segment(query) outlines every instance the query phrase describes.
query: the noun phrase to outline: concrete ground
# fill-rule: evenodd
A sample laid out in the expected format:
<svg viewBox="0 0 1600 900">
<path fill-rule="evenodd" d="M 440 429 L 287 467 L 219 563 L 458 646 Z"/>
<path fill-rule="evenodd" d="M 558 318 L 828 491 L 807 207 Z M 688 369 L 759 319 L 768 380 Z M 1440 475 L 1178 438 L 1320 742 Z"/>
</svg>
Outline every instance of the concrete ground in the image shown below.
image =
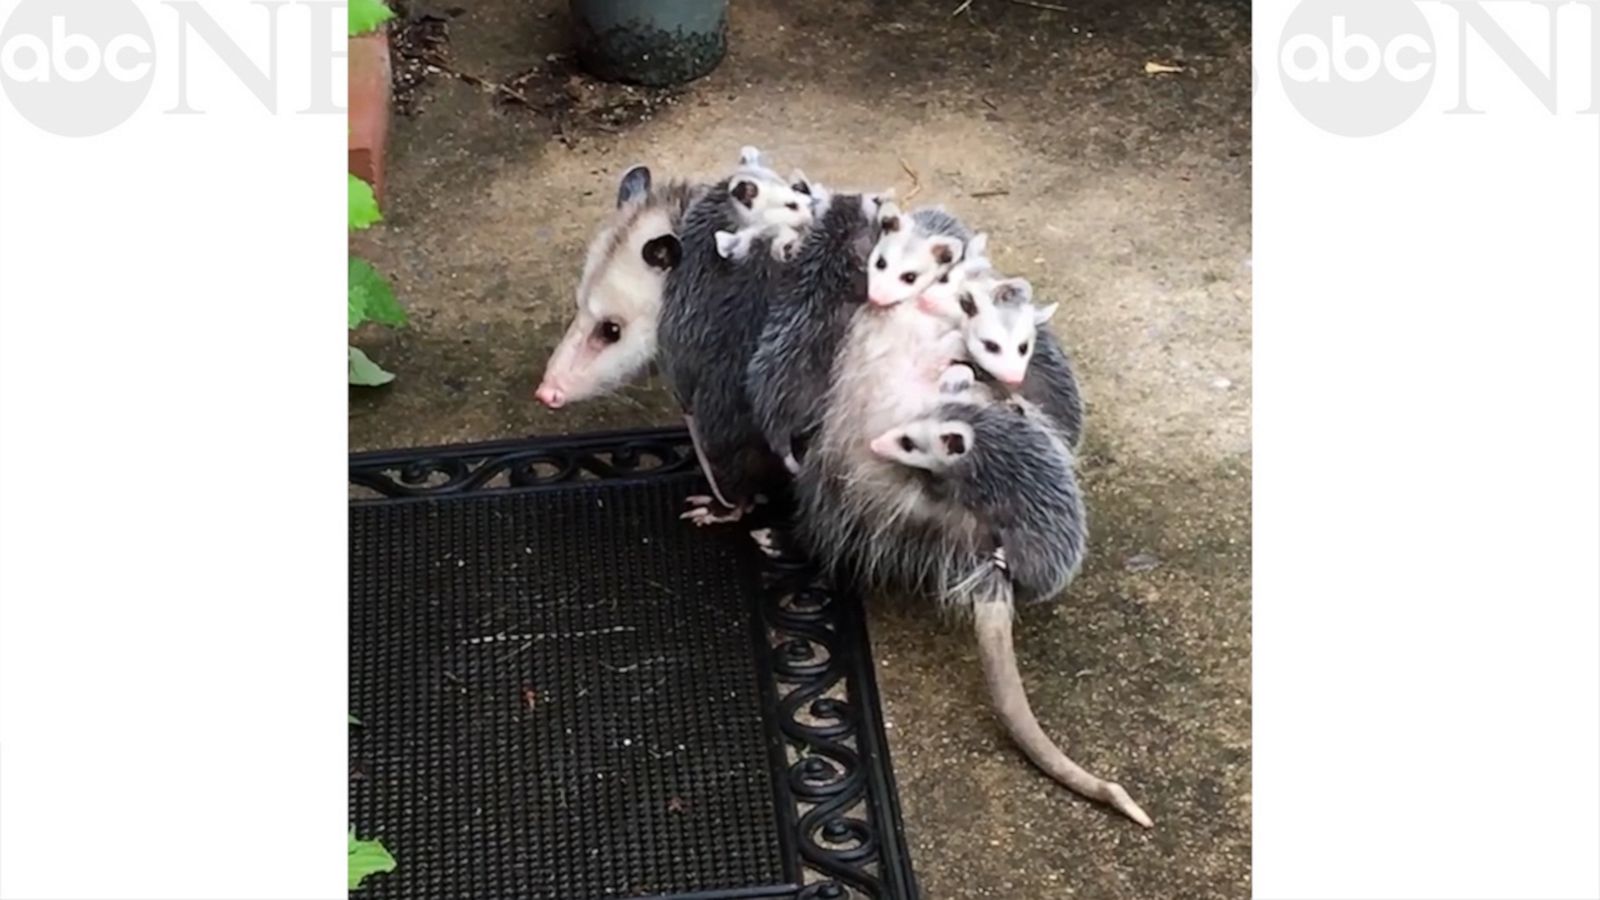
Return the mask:
<svg viewBox="0 0 1600 900">
<path fill-rule="evenodd" d="M 1123 782 L 1158 822 L 1148 833 L 1054 786 L 1013 752 L 990 719 L 969 633 L 884 603 L 872 621 L 894 757 L 916 866 L 927 898 L 1246 898 L 1250 891 L 1250 117 L 1249 4 L 1224 0 L 1059 3 L 1071 13 L 1010 0 L 976 0 L 954 17 L 959 0 L 742 0 L 734 5 L 730 56 L 710 77 L 669 93 L 598 85 L 572 73 L 561 0 L 478 0 L 465 9 L 414 3 L 410 13 L 440 16 L 409 36 L 462 77 L 438 71 L 406 94 L 413 114 L 396 119 L 385 224 L 357 238 L 358 248 L 392 276 L 413 321 L 407 330 L 363 329 L 354 341 L 400 377 L 391 387 L 351 392 L 350 446 L 361 449 L 675 422 L 672 405 L 655 383 L 551 414 L 530 395 L 567 320 L 587 238 L 613 199 L 617 174 L 639 160 L 668 175 L 724 172 L 741 143 L 754 143 L 830 185 L 911 192 L 916 173 L 919 202 L 939 202 L 991 234 L 992 256 L 1062 305 L 1054 323 L 1077 359 L 1089 409 L 1085 480 L 1093 527 L 1090 562 L 1060 606 L 1026 610 L 1017 635 L 1023 670 L 1041 721 L 1087 767 Z M 1183 66 L 1180 73 L 1146 74 L 1147 61 Z"/>
</svg>

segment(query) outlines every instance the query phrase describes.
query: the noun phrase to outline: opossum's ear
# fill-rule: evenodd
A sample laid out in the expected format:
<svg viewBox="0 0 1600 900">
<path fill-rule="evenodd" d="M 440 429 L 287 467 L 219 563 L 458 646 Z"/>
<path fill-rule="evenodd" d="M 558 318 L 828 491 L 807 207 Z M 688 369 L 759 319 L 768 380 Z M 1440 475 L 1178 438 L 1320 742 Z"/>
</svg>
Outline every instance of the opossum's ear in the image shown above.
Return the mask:
<svg viewBox="0 0 1600 900">
<path fill-rule="evenodd" d="M 963 250 L 962 259 L 967 260 L 981 258 L 987 253 L 988 233 L 979 233 L 966 244 Z"/>
<path fill-rule="evenodd" d="M 962 242 L 957 238 L 946 236 L 935 236 L 929 240 L 929 251 L 938 265 L 950 265 L 962 254 Z"/>
<path fill-rule="evenodd" d="M 945 455 L 952 457 L 960 457 L 967 453 L 973 441 L 973 433 L 971 427 L 962 422 L 956 421 L 952 421 L 941 424 L 939 431 L 939 439 Z"/>
<path fill-rule="evenodd" d="M 642 249 L 642 257 L 647 264 L 656 269 L 663 271 L 670 270 L 678 264 L 682 255 L 681 243 L 675 235 L 668 233 L 646 241 Z"/>
<path fill-rule="evenodd" d="M 757 148 L 747 144 L 740 149 L 739 158 L 740 165 L 745 166 L 753 166 L 760 165 L 761 161 L 761 151 Z"/>
<path fill-rule="evenodd" d="M 760 189 L 754 180 L 742 178 L 735 178 L 730 184 L 730 195 L 737 201 L 747 208 L 752 208 L 755 198 L 759 195 Z"/>
<path fill-rule="evenodd" d="M 899 207 L 891 200 L 885 199 L 878 205 L 877 218 L 881 230 L 886 233 L 891 233 L 899 231 L 902 225 L 902 217 Z"/>
<path fill-rule="evenodd" d="M 1032 291 L 1031 284 L 1024 278 L 1011 278 L 997 283 L 993 292 L 993 297 L 996 304 L 1005 305 L 1019 305 L 1031 302 L 1032 298 Z"/>
<path fill-rule="evenodd" d="M 963 314 L 970 318 L 975 317 L 978 312 L 976 303 L 970 291 L 963 290 L 958 298 L 958 302 Z"/>
<path fill-rule="evenodd" d="M 617 198 L 618 207 L 641 198 L 649 191 L 651 184 L 651 173 L 647 166 L 639 165 L 630 169 L 625 173 L 620 181 Z"/>
<path fill-rule="evenodd" d="M 800 169 L 796 168 L 791 174 L 789 178 L 792 189 L 798 192 L 809 196 L 813 195 L 812 187 L 810 181 Z"/>
<path fill-rule="evenodd" d="M 1034 312 L 1034 317 L 1035 325 L 1042 325 L 1051 319 L 1058 307 L 1058 304 L 1053 303 L 1046 306 L 1036 308 Z"/>
</svg>

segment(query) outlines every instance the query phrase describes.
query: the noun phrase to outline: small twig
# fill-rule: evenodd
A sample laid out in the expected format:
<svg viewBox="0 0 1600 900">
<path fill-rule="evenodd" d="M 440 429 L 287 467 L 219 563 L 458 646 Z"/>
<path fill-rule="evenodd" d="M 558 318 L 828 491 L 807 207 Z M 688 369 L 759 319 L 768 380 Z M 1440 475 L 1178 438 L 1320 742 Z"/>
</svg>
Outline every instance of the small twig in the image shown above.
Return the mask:
<svg viewBox="0 0 1600 900">
<path fill-rule="evenodd" d="M 899 158 L 899 163 L 904 172 L 911 178 L 912 184 L 911 188 L 904 197 L 904 202 L 908 203 L 919 193 L 921 188 L 920 179 L 918 175 L 907 163 L 903 158 Z"/>
<path fill-rule="evenodd" d="M 1066 13 L 1073 13 L 1078 11 L 1066 7 L 1040 2 L 1036 0 L 1008 0 L 1008 2 L 1019 5 L 1048 10 Z"/>
<path fill-rule="evenodd" d="M 530 108 L 534 108 L 535 104 L 525 95 L 505 84 L 455 69 L 443 60 L 432 56 L 421 56 L 420 59 L 428 65 L 467 83 L 501 93 Z"/>
<path fill-rule="evenodd" d="M 980 96 L 981 101 L 992 110 L 997 110 L 1000 108 L 995 103 L 985 96 Z"/>
<path fill-rule="evenodd" d="M 958 16 L 964 12 L 968 11 L 974 0 L 964 0 L 964 2 L 954 11 L 950 14 L 952 18 Z"/>
<path fill-rule="evenodd" d="M 1009 195 L 1009 191 L 1004 189 L 984 191 L 970 193 L 969 196 L 973 198 L 984 198 Z"/>
</svg>

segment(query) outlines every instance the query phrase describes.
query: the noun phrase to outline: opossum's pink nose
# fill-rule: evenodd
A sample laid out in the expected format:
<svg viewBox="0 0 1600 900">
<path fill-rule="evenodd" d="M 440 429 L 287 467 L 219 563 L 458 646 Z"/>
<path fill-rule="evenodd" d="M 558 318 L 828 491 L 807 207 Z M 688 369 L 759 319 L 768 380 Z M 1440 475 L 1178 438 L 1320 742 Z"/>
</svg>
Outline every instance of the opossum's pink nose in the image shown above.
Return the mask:
<svg viewBox="0 0 1600 900">
<path fill-rule="evenodd" d="M 540 385 L 536 393 L 536 398 L 550 409 L 558 409 L 563 406 L 566 400 L 566 395 L 562 390 L 547 382 Z"/>
<path fill-rule="evenodd" d="M 1006 385 L 1012 387 L 1020 386 L 1025 381 L 1025 375 L 1021 373 L 1008 373 L 1001 376 L 996 376 Z"/>
</svg>

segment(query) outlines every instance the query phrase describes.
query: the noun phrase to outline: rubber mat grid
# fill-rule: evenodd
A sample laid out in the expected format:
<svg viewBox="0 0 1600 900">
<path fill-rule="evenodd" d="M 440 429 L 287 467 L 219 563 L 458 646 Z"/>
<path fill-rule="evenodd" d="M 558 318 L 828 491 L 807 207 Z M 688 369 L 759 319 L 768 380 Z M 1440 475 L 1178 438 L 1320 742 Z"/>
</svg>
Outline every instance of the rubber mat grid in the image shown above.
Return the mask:
<svg viewBox="0 0 1600 900">
<path fill-rule="evenodd" d="M 682 898 L 915 898 L 917 894 L 904 843 L 859 602 L 832 590 L 804 560 L 763 558 L 743 527 L 697 529 L 677 520 L 684 496 L 702 487 L 685 433 L 662 430 L 359 455 L 351 457 L 351 708 L 363 724 L 351 727 L 351 817 L 363 836 L 381 837 L 400 863 L 397 871 L 372 878 L 361 890 L 375 898 Z"/>
</svg>

